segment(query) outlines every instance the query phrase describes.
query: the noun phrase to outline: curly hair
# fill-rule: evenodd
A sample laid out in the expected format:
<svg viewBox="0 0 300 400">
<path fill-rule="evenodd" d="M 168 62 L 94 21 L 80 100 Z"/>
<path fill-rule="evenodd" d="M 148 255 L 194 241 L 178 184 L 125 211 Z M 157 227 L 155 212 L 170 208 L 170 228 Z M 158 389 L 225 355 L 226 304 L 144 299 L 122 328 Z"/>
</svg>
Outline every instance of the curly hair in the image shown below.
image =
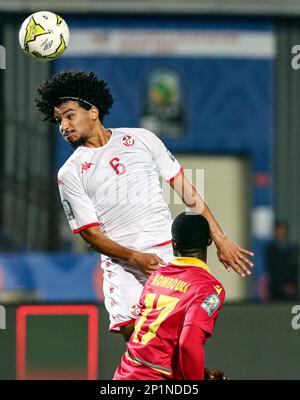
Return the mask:
<svg viewBox="0 0 300 400">
<path fill-rule="evenodd" d="M 68 71 L 57 74 L 52 78 L 42 83 L 37 90 L 40 97 L 35 99 L 37 108 L 44 114 L 44 120 L 56 123 L 56 119 L 54 115 L 54 108 L 66 102 L 68 98 L 72 99 L 77 98 L 80 106 L 88 111 L 94 105 L 99 111 L 99 118 L 102 122 L 106 114 L 109 114 L 109 110 L 113 103 L 113 99 L 105 81 L 96 79 L 97 78 L 93 72 L 88 73 L 81 71 Z"/>
</svg>

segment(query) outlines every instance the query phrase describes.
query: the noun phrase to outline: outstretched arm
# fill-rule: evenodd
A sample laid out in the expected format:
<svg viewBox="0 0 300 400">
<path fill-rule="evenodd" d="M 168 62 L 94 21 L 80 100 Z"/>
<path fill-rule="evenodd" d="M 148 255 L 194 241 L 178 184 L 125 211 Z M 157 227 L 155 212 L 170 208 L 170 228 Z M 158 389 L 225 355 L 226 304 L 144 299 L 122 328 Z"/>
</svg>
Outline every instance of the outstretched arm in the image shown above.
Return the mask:
<svg viewBox="0 0 300 400">
<path fill-rule="evenodd" d="M 221 228 L 204 200 L 195 187 L 186 176 L 183 172 L 170 183 L 173 188 L 178 194 L 186 205 L 192 210 L 203 215 L 209 223 L 211 232 L 212 239 L 216 245 L 218 258 L 228 271 L 232 268 L 241 276 L 250 275 L 251 273 L 248 267 L 252 267 L 253 263 L 245 256 L 251 256 L 255 255 L 251 251 L 244 249 L 229 239 Z"/>
<path fill-rule="evenodd" d="M 143 253 L 128 248 L 120 245 L 117 243 L 105 237 L 101 232 L 98 226 L 93 226 L 81 231 L 80 232 L 81 237 L 95 250 L 101 253 L 110 257 L 117 258 L 122 260 L 141 270 L 148 277 L 153 271 L 157 270 L 160 264 L 165 264 L 165 262 L 155 254 Z"/>
</svg>

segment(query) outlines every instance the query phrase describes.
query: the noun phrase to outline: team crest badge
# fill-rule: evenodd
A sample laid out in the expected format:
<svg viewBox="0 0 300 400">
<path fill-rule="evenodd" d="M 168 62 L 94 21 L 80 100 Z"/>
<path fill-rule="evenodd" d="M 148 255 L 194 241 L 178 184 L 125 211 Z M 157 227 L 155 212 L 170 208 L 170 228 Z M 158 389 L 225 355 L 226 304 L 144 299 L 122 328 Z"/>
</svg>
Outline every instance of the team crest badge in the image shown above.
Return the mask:
<svg viewBox="0 0 300 400">
<path fill-rule="evenodd" d="M 213 295 L 209 295 L 200 306 L 205 310 L 208 315 L 209 316 L 210 316 L 216 311 L 219 306 L 220 302 L 220 299 L 218 295 L 216 294 L 211 294 Z"/>
<path fill-rule="evenodd" d="M 122 137 L 121 142 L 123 144 L 128 147 L 130 147 L 134 145 L 135 141 L 133 137 L 129 135 L 126 135 Z"/>
<path fill-rule="evenodd" d="M 140 308 L 139 304 L 135 304 L 137 305 L 133 305 L 131 308 L 131 313 L 134 317 L 138 317 L 140 314 Z"/>
</svg>

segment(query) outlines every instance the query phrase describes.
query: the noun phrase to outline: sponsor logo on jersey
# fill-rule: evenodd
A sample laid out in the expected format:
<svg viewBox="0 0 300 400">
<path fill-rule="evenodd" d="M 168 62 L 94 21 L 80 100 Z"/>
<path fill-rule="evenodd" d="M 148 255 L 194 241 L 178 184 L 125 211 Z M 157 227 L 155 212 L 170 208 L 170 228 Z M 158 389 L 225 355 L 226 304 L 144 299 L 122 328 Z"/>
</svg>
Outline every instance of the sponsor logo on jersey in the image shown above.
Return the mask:
<svg viewBox="0 0 300 400">
<path fill-rule="evenodd" d="M 218 295 L 216 294 L 211 294 L 213 295 L 209 295 L 200 306 L 205 310 L 208 315 L 209 316 L 210 316 L 216 311 L 219 306 L 220 302 L 220 299 Z"/>
<path fill-rule="evenodd" d="M 134 145 L 135 141 L 133 137 L 129 135 L 126 135 L 122 137 L 121 142 L 123 144 L 128 147 L 130 147 Z"/>
<path fill-rule="evenodd" d="M 218 285 L 213 286 L 215 285 L 212 286 L 215 288 L 215 289 L 218 295 L 221 293 L 222 289 L 222 287 Z"/>
<path fill-rule="evenodd" d="M 70 204 L 67 200 L 63 200 L 63 205 L 65 213 L 67 217 L 67 220 L 70 221 L 74 219 L 75 219 L 75 218 L 72 208 Z"/>
<path fill-rule="evenodd" d="M 83 172 L 88 170 L 93 164 L 94 166 L 94 163 L 86 162 L 84 163 L 82 163 L 81 166 L 81 173 L 83 173 Z"/>
</svg>

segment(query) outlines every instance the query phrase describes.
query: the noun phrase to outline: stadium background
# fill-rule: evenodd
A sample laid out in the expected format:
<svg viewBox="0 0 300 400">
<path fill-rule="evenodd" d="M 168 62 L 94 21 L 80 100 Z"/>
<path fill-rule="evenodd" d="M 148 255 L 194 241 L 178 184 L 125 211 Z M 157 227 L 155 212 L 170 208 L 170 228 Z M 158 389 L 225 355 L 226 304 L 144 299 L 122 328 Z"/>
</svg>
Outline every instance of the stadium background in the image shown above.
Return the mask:
<svg viewBox="0 0 300 400">
<path fill-rule="evenodd" d="M 71 2 L 29 1 L 23 3 L 2 0 L 0 6 L 0 43 L 6 48 L 6 69 L 0 71 L 1 166 L 0 217 L 1 237 L 0 250 L 0 303 L 6 306 L 7 330 L 0 330 L 0 379 L 49 378 L 110 378 L 124 348 L 121 338 L 107 334 L 107 315 L 102 304 L 101 275 L 98 256 L 90 251 L 70 233 L 59 201 L 55 173 L 71 152 L 54 129 L 42 121 L 34 106 L 35 91 L 40 82 L 55 72 L 67 69 L 92 70 L 108 82 L 116 101 L 105 126 L 151 126 L 187 169 L 191 169 L 191 177 L 202 192 L 226 232 L 237 242 L 254 250 L 256 267 L 251 279 L 245 280 L 224 272 L 212 250 L 209 255 L 209 263 L 227 290 L 227 302 L 217 325 L 216 335 L 207 346 L 207 363 L 225 369 L 233 379 L 261 379 L 300 378 L 297 343 L 298 331 L 291 328 L 291 304 L 265 303 L 263 250 L 271 235 L 274 215 L 289 221 L 292 240 L 299 243 L 299 175 L 298 136 L 299 72 L 291 68 L 292 46 L 300 44 L 299 23 L 300 6 L 297 1 L 277 2 L 263 2 L 223 1 L 221 6 L 209 1 L 189 1 L 182 4 L 176 1 L 111 1 L 109 5 L 102 1 Z M 18 28 L 28 14 L 43 9 L 59 12 L 71 28 L 71 44 L 65 55 L 58 61 L 43 63 L 28 59 L 19 49 L 17 39 Z M 171 117 L 153 114 L 153 107 L 160 108 L 149 96 L 153 90 L 170 104 Z M 46 307 L 38 308 L 36 316 L 22 311 L 23 304 L 40 305 L 64 305 L 49 315 Z M 174 216 L 184 207 L 172 199 L 171 209 Z M 76 305 L 88 305 L 83 314 L 76 314 Z M 98 331 L 96 342 L 89 336 Z M 169 198 L 168 188 L 163 186 Z"/>
</svg>

